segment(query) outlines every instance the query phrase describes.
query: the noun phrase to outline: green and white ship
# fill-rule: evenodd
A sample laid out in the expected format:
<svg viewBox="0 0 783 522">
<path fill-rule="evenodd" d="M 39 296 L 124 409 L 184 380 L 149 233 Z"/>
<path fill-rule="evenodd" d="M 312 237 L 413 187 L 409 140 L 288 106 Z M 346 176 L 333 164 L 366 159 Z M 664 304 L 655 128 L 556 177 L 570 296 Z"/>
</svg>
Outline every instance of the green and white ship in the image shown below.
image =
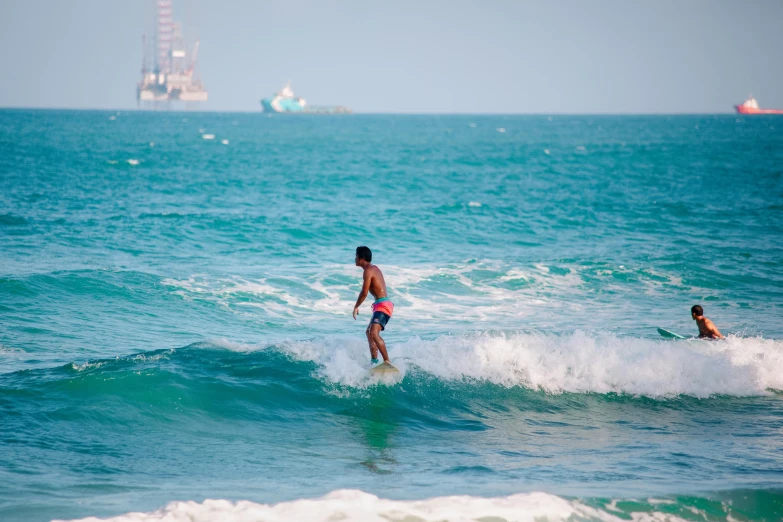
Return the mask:
<svg viewBox="0 0 783 522">
<path fill-rule="evenodd" d="M 304 98 L 295 96 L 290 86 L 290 80 L 286 85 L 272 97 L 262 99 L 260 102 L 263 108 L 264 112 L 275 113 L 293 113 L 316 114 L 347 114 L 353 112 L 349 108 L 342 106 L 309 106 Z"/>
</svg>

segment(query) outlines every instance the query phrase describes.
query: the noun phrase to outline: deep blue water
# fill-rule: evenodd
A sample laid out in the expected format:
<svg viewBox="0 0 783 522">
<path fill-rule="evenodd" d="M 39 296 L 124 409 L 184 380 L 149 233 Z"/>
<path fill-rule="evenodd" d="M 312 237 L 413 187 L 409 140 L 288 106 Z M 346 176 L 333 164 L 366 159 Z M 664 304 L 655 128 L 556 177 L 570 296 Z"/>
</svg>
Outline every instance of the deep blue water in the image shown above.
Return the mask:
<svg viewBox="0 0 783 522">
<path fill-rule="evenodd" d="M 783 119 L 772 117 L 696 116 L 417 116 L 273 117 L 239 114 L 2 110 L 0 119 L 0 519 L 43 520 L 154 511 L 174 500 L 229 499 L 270 505 L 354 488 L 386 499 L 409 501 L 452 495 L 493 498 L 544 491 L 544 515 L 556 520 L 560 501 L 580 520 L 676 516 L 689 520 L 778 520 L 783 512 Z M 364 330 L 370 306 L 353 322 L 350 314 L 362 277 L 352 258 L 358 245 L 371 246 L 396 307 L 384 337 L 403 378 L 386 383 L 371 379 Z M 688 309 L 698 303 L 727 337 L 726 341 L 666 341 L 657 334 L 657 325 L 690 336 L 697 332 Z M 522 496 L 518 512 L 532 512 L 533 497 Z"/>
</svg>

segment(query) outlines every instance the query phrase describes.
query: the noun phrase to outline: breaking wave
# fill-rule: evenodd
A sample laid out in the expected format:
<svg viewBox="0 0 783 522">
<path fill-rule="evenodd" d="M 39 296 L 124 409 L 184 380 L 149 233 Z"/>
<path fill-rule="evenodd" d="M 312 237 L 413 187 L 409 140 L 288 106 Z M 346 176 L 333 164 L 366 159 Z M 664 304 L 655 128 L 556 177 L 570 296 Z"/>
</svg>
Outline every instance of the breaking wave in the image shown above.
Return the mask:
<svg viewBox="0 0 783 522">
<path fill-rule="evenodd" d="M 320 498 L 302 499 L 274 504 L 260 504 L 249 501 L 207 500 L 201 503 L 192 501 L 175 501 L 158 510 L 146 513 L 136 512 L 109 518 L 83 518 L 81 522 L 109 521 L 114 522 L 210 522 L 216 520 L 227 522 L 241 522 L 258 521 L 270 522 L 304 520 L 315 522 L 350 521 L 403 522 L 418 521 L 439 521 L 464 522 L 481 520 L 531 522 L 618 522 L 626 520 L 637 522 L 679 522 L 689 520 L 729 521 L 744 518 L 742 510 L 730 502 L 700 498 L 680 497 L 675 500 L 651 498 L 629 502 L 572 500 L 541 492 L 523 493 L 503 497 L 487 498 L 468 496 L 452 496 L 410 501 L 390 500 L 357 490 L 336 490 Z M 744 492 L 745 497 L 773 497 L 774 493 L 756 492 Z M 775 511 L 771 503 L 768 510 Z"/>
<path fill-rule="evenodd" d="M 306 341 L 287 341 L 270 345 L 238 343 L 220 338 L 178 349 L 160 350 L 119 358 L 67 364 L 67 374 L 89 371 L 138 371 L 141 364 L 148 370 L 191 374 L 195 371 L 206 377 L 213 377 L 212 372 L 232 372 L 249 364 L 310 380 L 311 385 L 347 393 L 379 385 L 416 384 L 434 382 L 459 387 L 467 393 L 478 384 L 549 394 L 613 394 L 663 399 L 684 396 L 703 398 L 718 396 L 763 396 L 783 389 L 783 341 L 730 336 L 724 341 L 667 341 L 618 336 L 610 333 L 578 331 L 560 335 L 533 332 L 480 332 L 462 335 L 447 335 L 432 339 L 413 338 L 390 345 L 390 357 L 401 372 L 398 378 L 381 382 L 369 374 L 369 353 L 365 342 L 355 337 L 334 336 Z"/>
</svg>

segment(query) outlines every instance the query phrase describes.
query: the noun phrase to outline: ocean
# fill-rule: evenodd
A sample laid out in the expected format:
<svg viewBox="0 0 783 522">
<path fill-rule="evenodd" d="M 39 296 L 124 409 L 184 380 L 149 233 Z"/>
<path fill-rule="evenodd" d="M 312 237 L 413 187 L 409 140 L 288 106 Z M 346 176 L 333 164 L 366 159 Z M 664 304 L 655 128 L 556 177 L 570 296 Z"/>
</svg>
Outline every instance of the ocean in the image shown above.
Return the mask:
<svg viewBox="0 0 783 522">
<path fill-rule="evenodd" d="M 0 520 L 18 520 L 314 520 L 747 521 L 783 519 L 783 119 L 772 116 L 461 116 L 373 115 L 280 117 L 246 113 L 2 110 L 0 114 Z M 372 378 L 364 330 L 370 316 L 369 300 L 355 322 L 350 315 L 362 280 L 353 255 L 358 245 L 370 246 L 396 308 L 383 335 L 400 378 Z M 700 303 L 726 340 L 664 340 L 655 328 L 696 336 L 689 307 Z"/>
</svg>

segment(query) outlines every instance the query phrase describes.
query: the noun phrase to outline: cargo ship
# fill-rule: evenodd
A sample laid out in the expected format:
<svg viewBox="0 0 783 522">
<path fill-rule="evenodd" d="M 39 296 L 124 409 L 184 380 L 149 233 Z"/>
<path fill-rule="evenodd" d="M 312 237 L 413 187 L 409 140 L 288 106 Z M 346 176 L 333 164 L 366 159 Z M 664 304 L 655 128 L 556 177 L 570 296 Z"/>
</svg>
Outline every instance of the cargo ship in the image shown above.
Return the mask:
<svg viewBox="0 0 783 522">
<path fill-rule="evenodd" d="M 260 103 L 264 111 L 270 113 L 331 114 L 348 114 L 352 112 L 349 108 L 342 106 L 308 106 L 305 99 L 295 96 L 291 88 L 290 81 L 272 97 L 262 99 Z"/>
<path fill-rule="evenodd" d="M 783 114 L 783 110 L 779 109 L 760 109 L 757 100 L 751 96 L 747 100 L 740 105 L 736 105 L 735 108 L 736 112 L 740 114 Z"/>
</svg>

